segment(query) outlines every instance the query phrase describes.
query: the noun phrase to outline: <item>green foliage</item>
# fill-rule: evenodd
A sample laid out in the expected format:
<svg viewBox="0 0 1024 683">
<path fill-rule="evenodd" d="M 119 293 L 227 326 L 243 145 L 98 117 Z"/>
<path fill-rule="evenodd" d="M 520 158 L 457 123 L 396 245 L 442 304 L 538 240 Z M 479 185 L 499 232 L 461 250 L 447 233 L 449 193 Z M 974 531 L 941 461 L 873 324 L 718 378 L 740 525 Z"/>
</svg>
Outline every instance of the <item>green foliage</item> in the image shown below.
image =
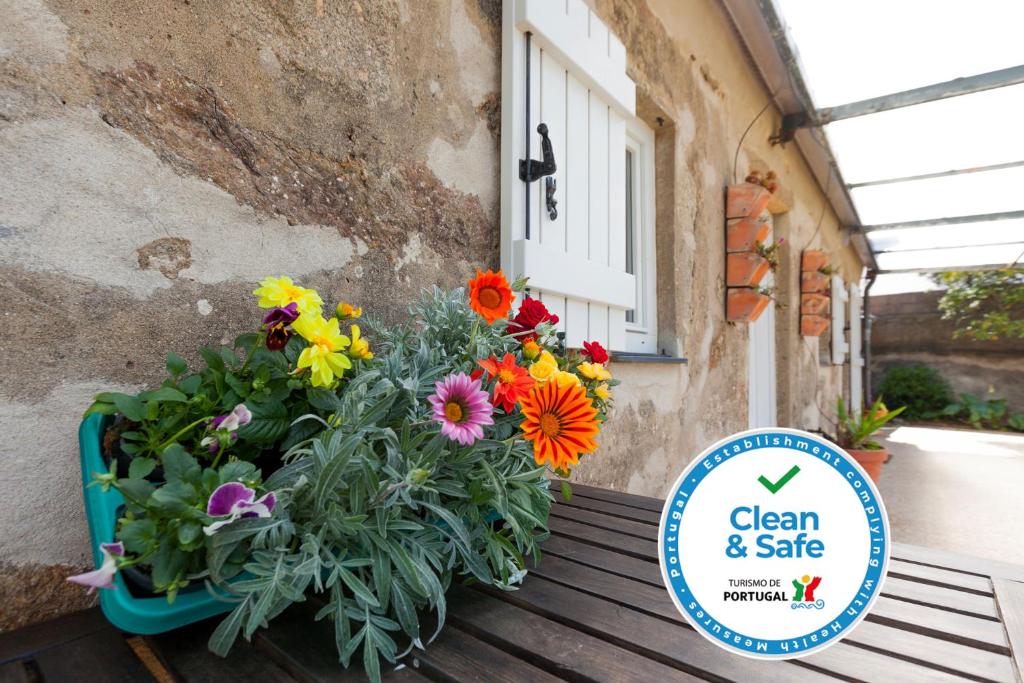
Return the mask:
<svg viewBox="0 0 1024 683">
<path fill-rule="evenodd" d="M 892 367 L 887 371 L 878 388 L 880 395 L 885 396 L 892 404 L 905 406 L 905 417 L 912 419 L 931 419 L 941 414 L 953 399 L 953 393 L 948 383 L 935 368 L 921 363 Z"/>
<path fill-rule="evenodd" d="M 285 457 L 287 465 L 267 479 L 266 489 L 285 492 L 275 510 L 278 534 L 265 534 L 262 526 L 244 520 L 215 535 L 209 573 L 220 578 L 219 557 L 231 557 L 244 543 L 252 547 L 245 569 L 253 577 L 231 584 L 241 601 L 210 638 L 210 648 L 224 655 L 239 634 L 247 638 L 292 603 L 304 600 L 308 591 L 320 595 L 323 605 L 316 617 L 333 620 L 339 659 L 345 667 L 359 650 L 370 680 L 380 680 L 380 658 L 393 663 L 412 647 L 425 645 L 440 629 L 445 619 L 445 591 L 452 581 L 464 577 L 503 589 L 511 589 L 525 576 L 526 556 L 539 556 L 538 542 L 547 536 L 546 523 L 552 499 L 543 470 L 535 465 L 531 445 L 517 436 L 518 415 L 494 414 L 496 425 L 473 446 L 461 446 L 440 434 L 439 425 L 430 418 L 429 396 L 440 376 L 474 369 L 475 358 L 512 350 L 517 342 L 478 322 L 459 291 L 449 295 L 436 289 L 413 308 L 414 321 L 394 330 L 375 325 L 379 344 L 376 358 L 336 396 L 316 398 L 327 403 L 329 429 L 292 447 Z M 423 609 L 436 611 L 437 627 L 426 631 L 418 615 Z"/>
<path fill-rule="evenodd" d="M 954 321 L 957 326 L 954 336 L 980 340 L 996 340 L 1002 338 L 1024 338 L 1024 267 L 1017 266 L 991 270 L 956 271 L 933 274 L 932 279 L 946 289 L 938 304 L 943 318 Z"/>
<path fill-rule="evenodd" d="M 241 482 L 253 489 L 260 487 L 261 473 L 251 463 L 234 460 L 217 469 L 204 468 L 177 443 L 164 449 L 162 460 L 165 482 L 158 486 L 144 479 L 157 465 L 153 459 L 141 457 L 132 460 L 127 478 L 118 478 L 114 460 L 110 474 L 98 478 L 97 484 L 117 489 L 125 498 L 125 511 L 118 523 L 118 537 L 124 544 L 128 556 L 118 566 L 144 565 L 149 567 L 154 587 L 159 592 L 167 592 L 168 602 L 173 602 L 179 590 L 193 581 L 207 577 L 207 554 L 213 549 L 212 540 L 202 530 L 214 520 L 205 513 L 207 500 L 217 487 L 228 482 Z M 230 578 L 240 571 L 246 548 L 240 544 L 223 561 L 221 578 Z"/>
<path fill-rule="evenodd" d="M 1009 429 L 1016 431 L 1024 431 L 1024 414 L 1008 412 L 1006 399 L 983 399 L 968 393 L 961 393 L 958 400 L 947 405 L 942 414 L 947 417 L 965 422 L 976 429 L 992 429 L 996 430 Z"/>
<path fill-rule="evenodd" d="M 868 409 L 855 413 L 849 413 L 843 400 L 840 396 L 837 400 L 838 435 L 838 444 L 844 448 L 859 450 L 873 450 L 882 449 L 881 445 L 870 439 L 874 434 L 886 424 L 904 411 L 905 407 L 900 407 L 891 411 L 886 408 L 880 397 Z"/>
</svg>

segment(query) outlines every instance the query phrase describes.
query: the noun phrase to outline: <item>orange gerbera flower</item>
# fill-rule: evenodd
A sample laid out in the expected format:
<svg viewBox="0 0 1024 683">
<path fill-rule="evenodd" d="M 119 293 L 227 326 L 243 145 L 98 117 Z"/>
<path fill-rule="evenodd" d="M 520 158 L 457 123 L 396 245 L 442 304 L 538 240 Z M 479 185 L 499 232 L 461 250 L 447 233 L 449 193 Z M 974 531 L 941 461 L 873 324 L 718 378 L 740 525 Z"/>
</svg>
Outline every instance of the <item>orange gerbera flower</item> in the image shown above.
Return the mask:
<svg viewBox="0 0 1024 683">
<path fill-rule="evenodd" d="M 526 368 L 518 366 L 514 354 L 506 353 L 499 364 L 494 354 L 488 359 L 477 360 L 478 364 L 488 373 L 488 379 L 496 377 L 498 381 L 494 390 L 494 405 L 502 405 L 506 413 L 512 413 L 517 402 L 531 390 L 535 383 Z"/>
<path fill-rule="evenodd" d="M 493 324 L 497 319 L 507 318 L 512 306 L 513 294 L 510 286 L 501 269 L 496 274 L 490 270 L 484 272 L 477 270 L 476 278 L 469 281 L 470 297 L 470 307 L 485 319 L 488 324 Z"/>
<path fill-rule="evenodd" d="M 598 447 L 594 438 L 599 432 L 597 412 L 582 385 L 547 382 L 537 386 L 521 400 L 520 407 L 525 418 L 520 426 L 526 439 L 533 442 L 536 462 L 541 465 L 548 461 L 555 469 L 562 470 L 577 464 L 580 453 L 591 453 Z"/>
</svg>

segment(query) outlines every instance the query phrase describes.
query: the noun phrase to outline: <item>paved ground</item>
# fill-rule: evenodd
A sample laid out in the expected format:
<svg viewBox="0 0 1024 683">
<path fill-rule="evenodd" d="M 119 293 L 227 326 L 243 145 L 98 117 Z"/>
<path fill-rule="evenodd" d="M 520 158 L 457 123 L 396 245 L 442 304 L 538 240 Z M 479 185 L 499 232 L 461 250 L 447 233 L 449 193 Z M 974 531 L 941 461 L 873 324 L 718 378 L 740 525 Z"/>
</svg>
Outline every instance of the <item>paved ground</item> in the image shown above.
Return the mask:
<svg viewBox="0 0 1024 683">
<path fill-rule="evenodd" d="M 883 470 L 880 489 L 889 514 L 894 540 L 929 547 L 953 551 L 986 558 L 1024 564 L 1024 435 L 939 428 L 899 427 L 887 432 L 885 440 L 893 456 Z"/>
</svg>

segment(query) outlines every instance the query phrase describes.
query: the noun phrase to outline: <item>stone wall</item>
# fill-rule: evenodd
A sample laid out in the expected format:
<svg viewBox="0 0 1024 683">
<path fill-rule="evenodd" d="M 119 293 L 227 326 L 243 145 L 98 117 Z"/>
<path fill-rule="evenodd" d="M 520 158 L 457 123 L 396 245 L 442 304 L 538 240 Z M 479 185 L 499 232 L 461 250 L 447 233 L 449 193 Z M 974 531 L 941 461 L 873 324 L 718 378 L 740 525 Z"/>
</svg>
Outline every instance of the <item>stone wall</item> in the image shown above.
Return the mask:
<svg viewBox="0 0 1024 683">
<path fill-rule="evenodd" d="M 871 298 L 871 312 L 875 319 L 872 326 L 872 381 L 876 390 L 889 367 L 920 362 L 933 366 L 949 381 L 955 393 L 970 393 L 983 398 L 1006 398 L 1011 411 L 1024 413 L 1024 340 L 977 341 L 953 337 L 955 326 L 952 322 L 943 320 L 937 306 L 941 291 L 887 295 Z"/>
<path fill-rule="evenodd" d="M 354 0 L 350 2 L 269 0 L 0 0 L 0 245 L 5 331 L 0 358 L 0 529 L 0 628 L 9 628 L 86 604 L 89 599 L 60 579 L 91 564 L 80 491 L 75 433 L 90 396 L 103 389 L 135 390 L 160 380 L 167 349 L 195 359 L 197 347 L 229 340 L 252 325 L 254 281 L 267 274 L 289 274 L 334 300 L 344 297 L 394 319 L 423 285 L 459 286 L 477 268 L 499 265 L 500 2 L 496 0 Z M 622 384 L 602 449 L 578 470 L 578 480 L 658 496 L 690 458 L 714 440 L 746 426 L 747 329 L 724 321 L 723 187 L 754 167 L 777 170 L 792 209 L 775 227 L 787 241 L 778 280 L 779 415 L 781 425 L 818 428 L 820 411 L 843 386 L 843 368 L 819 364 L 818 340 L 798 337 L 799 251 L 807 246 L 829 249 L 847 278 L 859 278 L 860 267 L 798 151 L 767 143 L 781 116 L 771 107 L 751 127 L 732 166 L 741 137 L 769 97 L 716 0 L 596 0 L 596 10 L 627 46 L 630 76 L 638 82 L 638 112 L 657 132 L 659 342 L 668 352 L 689 358 L 688 365 L 616 365 Z"/>
</svg>

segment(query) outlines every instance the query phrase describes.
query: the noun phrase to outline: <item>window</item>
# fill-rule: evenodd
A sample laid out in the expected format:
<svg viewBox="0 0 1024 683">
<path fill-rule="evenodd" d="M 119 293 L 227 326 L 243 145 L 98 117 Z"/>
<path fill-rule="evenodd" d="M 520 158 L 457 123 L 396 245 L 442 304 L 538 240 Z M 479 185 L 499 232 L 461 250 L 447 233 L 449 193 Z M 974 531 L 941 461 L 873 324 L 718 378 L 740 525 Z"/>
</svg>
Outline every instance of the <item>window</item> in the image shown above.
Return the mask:
<svg viewBox="0 0 1024 683">
<path fill-rule="evenodd" d="M 656 259 L 655 251 L 654 135 L 652 130 L 638 118 L 627 119 L 625 162 L 625 199 L 626 217 L 625 262 L 626 272 L 634 276 L 636 291 L 635 307 L 626 311 L 626 351 L 640 353 L 657 353 Z"/>
</svg>

